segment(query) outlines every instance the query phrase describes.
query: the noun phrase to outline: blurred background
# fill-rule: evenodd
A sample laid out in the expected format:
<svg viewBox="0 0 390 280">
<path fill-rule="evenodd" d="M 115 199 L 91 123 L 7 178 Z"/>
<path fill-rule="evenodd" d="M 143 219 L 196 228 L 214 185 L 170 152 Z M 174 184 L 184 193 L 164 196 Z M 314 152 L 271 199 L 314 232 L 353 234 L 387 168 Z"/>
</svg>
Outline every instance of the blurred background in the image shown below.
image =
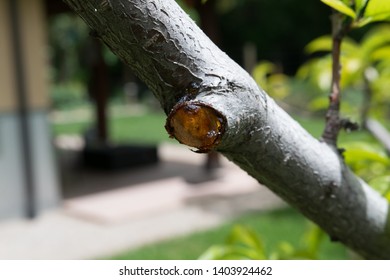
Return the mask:
<svg viewBox="0 0 390 280">
<path fill-rule="evenodd" d="M 314 258 L 343 259 L 351 256 L 342 245 L 333 243 L 318 229 L 246 174 L 217 154 L 199 155 L 169 139 L 164 127 L 165 117 L 158 103 L 146 86 L 102 44 L 90 34 L 88 27 L 60 0 L 0 0 L 0 258 L 82 259 L 86 258 L 131 259 L 180 259 L 215 258 L 238 244 L 244 244 L 247 253 L 241 255 L 235 251 L 232 258 Z M 240 0 L 177 0 L 180 4 L 216 44 L 247 70 L 270 95 L 317 139 L 322 132 L 330 82 L 330 66 L 329 51 L 318 46 L 316 38 L 330 34 L 330 9 L 319 1 L 305 0 L 298 1 Z M 371 61 L 364 60 L 371 38 L 383 38 L 382 46 L 388 46 L 390 40 L 383 34 L 390 34 L 388 25 L 376 25 L 350 32 L 350 42 L 356 52 L 345 58 L 345 69 L 343 114 L 361 123 L 371 116 L 385 127 L 388 116 L 389 54 L 384 52 Z M 355 172 L 374 185 L 386 196 L 389 186 L 389 161 L 384 147 L 367 131 L 363 129 L 351 134 L 342 132 L 340 141 L 351 153 L 345 158 Z M 371 91 L 367 94 L 367 80 L 367 76 Z M 368 75 L 355 76 L 362 71 Z"/>
</svg>

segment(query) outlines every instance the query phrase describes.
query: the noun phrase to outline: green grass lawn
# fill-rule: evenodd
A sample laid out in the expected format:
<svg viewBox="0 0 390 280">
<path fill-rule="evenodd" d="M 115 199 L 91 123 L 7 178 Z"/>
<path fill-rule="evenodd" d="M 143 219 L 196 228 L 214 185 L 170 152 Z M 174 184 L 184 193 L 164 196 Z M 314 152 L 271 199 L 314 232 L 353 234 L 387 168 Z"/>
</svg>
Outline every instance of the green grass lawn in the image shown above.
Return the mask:
<svg viewBox="0 0 390 280">
<path fill-rule="evenodd" d="M 298 116 L 293 116 L 295 120 L 299 122 L 301 125 L 303 127 L 312 135 L 316 138 L 319 139 L 323 131 L 325 123 L 324 119 L 316 118 L 306 118 Z M 357 130 L 359 131 L 349 132 L 341 131 L 339 137 L 339 143 L 341 143 L 349 141 L 363 141 L 374 142 L 375 140 L 370 134 L 365 131 L 361 130 Z"/>
<path fill-rule="evenodd" d="M 166 141 L 170 139 L 164 127 L 165 123 L 165 116 L 162 114 L 157 114 L 148 114 L 143 116 L 139 116 L 119 118 L 115 120 L 110 123 L 111 127 L 111 131 L 113 139 L 120 142 L 131 140 L 137 142 L 145 142 L 152 143 L 156 144 L 162 141 Z"/>
<path fill-rule="evenodd" d="M 166 116 L 161 112 L 151 112 L 150 110 L 146 110 L 143 114 L 129 115 L 111 116 L 108 123 L 110 139 L 115 142 L 138 142 L 152 144 L 156 144 L 162 141 L 171 141 L 164 127 Z M 52 127 L 54 135 L 69 134 L 73 134 L 82 135 L 92 124 L 91 120 L 80 120 L 76 122 L 58 123 L 53 122 Z M 317 118 L 307 118 L 296 116 L 293 117 L 310 133 L 316 138 L 319 138 L 322 132 L 324 125 L 324 120 Z M 360 141 L 374 141 L 372 136 L 363 131 L 359 131 L 351 133 L 342 132 L 340 134 L 340 143 L 351 140 Z"/>
<path fill-rule="evenodd" d="M 108 122 L 109 138 L 114 142 L 137 142 L 151 144 L 156 144 L 162 141 L 167 141 L 170 139 L 164 127 L 165 123 L 165 116 L 161 113 L 155 113 L 147 112 L 139 115 L 119 116 L 110 117 Z M 92 122 L 89 120 L 81 120 L 77 122 L 61 123 L 53 123 L 52 128 L 54 135 L 70 134 L 83 135 L 86 130 L 92 126 Z"/>
<path fill-rule="evenodd" d="M 223 243 L 234 224 L 239 224 L 248 226 L 257 232 L 265 245 L 266 252 L 271 253 L 283 241 L 291 243 L 295 247 L 301 245 L 304 233 L 309 224 L 303 216 L 294 210 L 289 208 L 270 212 L 248 214 L 236 220 L 213 229 L 192 234 L 187 236 L 176 238 L 162 242 L 145 246 L 135 250 L 126 251 L 116 256 L 110 257 L 110 259 L 126 259 L 135 260 L 140 259 L 151 260 L 196 259 L 207 249 L 212 245 Z M 319 253 L 320 259 L 347 259 L 347 253 L 344 246 L 338 243 L 333 243 L 327 238 L 321 243 L 321 248 Z"/>
</svg>

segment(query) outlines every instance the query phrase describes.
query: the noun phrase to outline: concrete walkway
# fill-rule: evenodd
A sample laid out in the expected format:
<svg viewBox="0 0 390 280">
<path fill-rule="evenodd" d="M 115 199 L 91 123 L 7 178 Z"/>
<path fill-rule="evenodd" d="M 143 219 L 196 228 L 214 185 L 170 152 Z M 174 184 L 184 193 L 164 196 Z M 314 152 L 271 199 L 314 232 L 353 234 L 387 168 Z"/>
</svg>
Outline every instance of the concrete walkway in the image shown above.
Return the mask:
<svg viewBox="0 0 390 280">
<path fill-rule="evenodd" d="M 159 147 L 159 155 L 161 162 L 157 165 L 131 170 L 112 173 L 100 173 L 92 171 L 82 171 L 65 178 L 68 186 L 62 207 L 46 212 L 34 220 L 10 220 L 0 223 L 0 259 L 88 259 L 108 257 L 128 249 L 214 227 L 246 212 L 266 210 L 284 206 L 283 202 L 245 173 L 227 160 L 223 159 L 221 168 L 212 173 L 207 173 L 203 168 L 205 156 L 193 153 L 180 145 L 164 144 Z"/>
</svg>

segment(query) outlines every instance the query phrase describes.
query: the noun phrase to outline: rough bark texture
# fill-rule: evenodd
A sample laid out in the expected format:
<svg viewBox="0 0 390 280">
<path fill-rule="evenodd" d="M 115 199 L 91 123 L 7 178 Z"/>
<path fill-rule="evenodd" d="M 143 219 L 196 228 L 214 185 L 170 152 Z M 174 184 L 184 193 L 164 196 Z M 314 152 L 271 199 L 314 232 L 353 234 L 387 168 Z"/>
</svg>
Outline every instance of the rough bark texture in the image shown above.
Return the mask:
<svg viewBox="0 0 390 280">
<path fill-rule="evenodd" d="M 204 149 L 214 149 L 219 151 L 304 214 L 323 228 L 331 237 L 344 243 L 366 258 L 390 258 L 390 237 L 388 227 L 388 203 L 361 180 L 353 175 L 345 165 L 338 152 L 328 145 L 313 138 L 296 122 L 281 109 L 259 88 L 248 74 L 213 44 L 173 0 L 100 0 L 65 0 L 90 26 L 101 39 L 147 83 L 161 103 L 165 111 L 169 115 L 167 127 L 172 129 L 170 120 L 174 119 L 176 111 L 193 113 L 195 106 L 207 108 L 208 112 L 215 112 L 219 118 L 218 135 L 212 134 L 219 141 L 212 141 Z M 178 110 L 184 106 L 191 110 Z"/>
</svg>

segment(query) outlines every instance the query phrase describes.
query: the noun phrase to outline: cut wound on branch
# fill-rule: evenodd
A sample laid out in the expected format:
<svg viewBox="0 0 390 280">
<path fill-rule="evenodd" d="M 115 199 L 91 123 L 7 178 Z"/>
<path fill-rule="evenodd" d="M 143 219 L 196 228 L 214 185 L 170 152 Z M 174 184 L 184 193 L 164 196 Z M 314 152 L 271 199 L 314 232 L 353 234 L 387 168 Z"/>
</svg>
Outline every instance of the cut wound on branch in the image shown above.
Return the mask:
<svg viewBox="0 0 390 280">
<path fill-rule="evenodd" d="M 216 147 L 220 141 L 222 135 L 224 131 L 226 122 L 224 116 L 219 112 L 210 106 L 204 103 L 193 101 L 185 101 L 177 104 L 172 110 L 167 119 L 167 122 L 165 127 L 171 137 L 176 138 L 180 143 L 199 149 L 200 152 L 205 152 Z"/>
</svg>

